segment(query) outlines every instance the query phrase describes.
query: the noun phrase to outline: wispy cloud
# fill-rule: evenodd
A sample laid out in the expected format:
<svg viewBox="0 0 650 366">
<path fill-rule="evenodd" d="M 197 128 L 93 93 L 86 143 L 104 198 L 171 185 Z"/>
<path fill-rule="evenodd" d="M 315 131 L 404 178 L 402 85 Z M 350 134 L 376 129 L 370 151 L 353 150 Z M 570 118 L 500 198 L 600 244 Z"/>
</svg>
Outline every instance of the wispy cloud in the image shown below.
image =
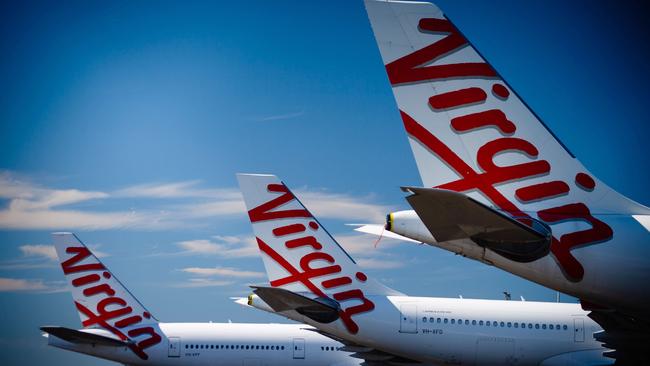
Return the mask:
<svg viewBox="0 0 650 366">
<path fill-rule="evenodd" d="M 206 278 L 191 278 L 185 281 L 176 284 L 172 287 L 185 288 L 189 288 L 212 287 L 219 287 L 226 286 L 234 284 L 234 281 L 224 280 L 218 280 Z"/>
<path fill-rule="evenodd" d="M 404 266 L 404 262 L 400 260 L 389 259 L 369 258 L 360 258 L 356 261 L 358 265 L 364 268 L 371 269 L 391 269 L 400 268 Z"/>
<path fill-rule="evenodd" d="M 153 183 L 136 185 L 115 191 L 112 196 L 121 197 L 138 197 L 161 198 L 209 198 L 233 200 L 241 200 L 241 195 L 238 190 L 233 189 L 205 188 L 198 187 L 202 183 L 196 179 L 191 181 L 186 181 L 167 183 Z"/>
<path fill-rule="evenodd" d="M 204 276 L 219 276 L 235 278 L 260 278 L 265 277 L 265 273 L 259 272 L 242 270 L 237 268 L 223 267 L 212 267 L 208 268 L 198 267 L 190 267 L 181 269 L 183 272 L 195 275 Z"/>
<path fill-rule="evenodd" d="M 31 279 L 9 278 L 0 278 L 0 292 L 27 292 L 50 293 L 65 291 L 67 290 L 63 282 L 57 281 L 47 282 L 47 283 L 40 279 Z"/>
<path fill-rule="evenodd" d="M 233 258 L 254 257 L 259 255 L 255 239 L 251 236 L 215 236 L 211 239 L 203 239 L 183 241 L 177 243 L 178 246 L 183 249 L 185 254 L 212 255 L 227 258 Z"/>
<path fill-rule="evenodd" d="M 50 245 L 23 245 L 19 247 L 24 256 L 33 257 L 44 257 L 52 261 L 57 260 L 57 254 L 54 246 Z"/>
<path fill-rule="evenodd" d="M 372 203 L 369 197 L 360 197 L 343 194 L 318 191 L 310 191 L 302 189 L 295 192 L 295 193 L 309 210 L 317 217 L 337 218 L 343 220 L 355 220 L 369 222 L 383 222 L 386 214 L 393 209 L 389 206 Z"/>
<path fill-rule="evenodd" d="M 110 191 L 83 190 L 74 188 L 64 189 L 45 187 L 6 171 L 0 173 L 0 197 L 9 200 L 8 206 L 0 210 L 0 229 L 100 230 L 117 228 L 126 229 L 165 230 L 210 225 L 216 217 L 244 216 L 246 211 L 240 192 L 235 188 L 206 188 L 197 180 L 163 183 L 144 183 Z M 355 196 L 318 190 L 301 189 L 297 193 L 309 208 L 319 217 L 368 222 L 381 222 L 385 213 L 390 211 L 390 207 L 374 203 L 371 196 Z M 116 202 L 129 201 L 127 206 L 115 210 Z M 134 200 L 140 206 L 132 207 Z M 79 203 L 85 204 L 80 208 Z"/>
<path fill-rule="evenodd" d="M 260 122 L 274 121 L 283 120 L 293 119 L 304 115 L 304 110 L 299 110 L 301 111 L 297 111 L 285 113 L 271 115 L 260 117 L 253 118 L 253 120 Z"/>
</svg>

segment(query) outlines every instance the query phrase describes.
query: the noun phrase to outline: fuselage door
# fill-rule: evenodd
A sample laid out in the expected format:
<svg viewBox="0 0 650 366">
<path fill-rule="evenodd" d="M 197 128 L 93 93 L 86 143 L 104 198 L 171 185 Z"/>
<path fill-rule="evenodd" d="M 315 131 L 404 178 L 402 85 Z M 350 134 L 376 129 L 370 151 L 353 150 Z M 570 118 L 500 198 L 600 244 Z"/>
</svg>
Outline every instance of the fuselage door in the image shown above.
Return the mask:
<svg viewBox="0 0 650 366">
<path fill-rule="evenodd" d="M 584 342 L 585 338 L 584 322 L 584 318 L 574 318 L 574 341 L 577 342 Z"/>
<path fill-rule="evenodd" d="M 294 338 L 293 341 L 293 358 L 296 359 L 304 359 L 305 357 L 305 340 L 301 338 Z"/>
<path fill-rule="evenodd" d="M 168 340 L 168 357 L 180 357 L 180 337 L 169 337 Z"/>
<path fill-rule="evenodd" d="M 417 333 L 417 304 L 402 304 L 400 307 L 400 333 Z"/>
</svg>

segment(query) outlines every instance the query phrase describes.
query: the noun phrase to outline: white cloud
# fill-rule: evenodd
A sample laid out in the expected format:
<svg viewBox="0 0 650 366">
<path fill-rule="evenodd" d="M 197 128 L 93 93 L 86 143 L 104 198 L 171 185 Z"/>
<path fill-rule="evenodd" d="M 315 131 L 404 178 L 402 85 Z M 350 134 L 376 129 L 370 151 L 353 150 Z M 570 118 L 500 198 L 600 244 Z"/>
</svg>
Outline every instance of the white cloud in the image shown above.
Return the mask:
<svg viewBox="0 0 650 366">
<path fill-rule="evenodd" d="M 284 120 L 296 118 L 301 116 L 304 115 L 304 109 L 299 111 L 286 113 L 273 115 L 269 115 L 267 116 L 254 118 L 255 121 L 264 122 L 271 121 Z"/>
<path fill-rule="evenodd" d="M 21 178 L 10 172 L 0 172 L 0 197 L 8 200 L 9 204 L 0 211 L 0 229 L 100 230 L 117 228 L 128 229 L 165 230 L 210 225 L 215 217 L 232 216 L 245 216 L 246 210 L 239 190 L 234 188 L 207 188 L 201 187 L 200 181 L 187 181 L 163 183 L 145 183 L 107 192 L 71 188 L 61 189 L 42 186 Z M 311 191 L 302 189 L 297 193 L 300 198 L 317 217 L 368 222 L 381 222 L 386 212 L 392 210 L 388 206 L 372 203 L 371 197 L 359 197 L 342 194 L 319 191 Z M 145 203 L 140 202 L 140 207 L 125 207 L 114 209 L 115 204 L 106 204 L 129 198 L 129 205 L 133 204 L 133 198 L 145 198 L 150 199 Z M 85 202 L 83 208 L 68 206 Z"/>
<path fill-rule="evenodd" d="M 27 292 L 50 293 L 67 291 L 67 289 L 64 282 L 60 281 L 45 282 L 40 279 L 29 279 L 7 278 L 0 278 L 0 292 Z"/>
<path fill-rule="evenodd" d="M 299 190 L 295 193 L 303 203 L 312 213 L 315 217 L 334 218 L 342 220 L 351 220 L 367 222 L 383 222 L 386 214 L 392 210 L 391 207 L 383 205 L 370 203 L 368 197 L 356 197 L 343 194 Z"/>
<path fill-rule="evenodd" d="M 57 260 L 57 254 L 54 246 L 50 245 L 23 245 L 19 247 L 24 256 L 29 256 L 44 257 L 50 260 L 55 261 Z"/>
<path fill-rule="evenodd" d="M 254 237 L 250 236 L 243 236 L 239 237 L 233 236 L 214 236 L 212 240 L 203 239 L 183 241 L 176 244 L 183 249 L 186 254 L 214 255 L 229 258 L 255 257 L 259 255 L 257 245 Z"/>
<path fill-rule="evenodd" d="M 125 188 L 114 192 L 114 196 L 123 197 L 137 197 L 160 198 L 211 198 L 233 200 L 241 200 L 241 195 L 238 190 L 232 189 L 222 189 L 212 188 L 214 189 L 199 188 L 200 181 L 195 180 L 191 181 L 186 181 L 167 183 L 153 183 L 136 185 Z"/>
<path fill-rule="evenodd" d="M 266 276 L 264 272 L 247 271 L 236 268 L 222 267 L 203 268 L 201 267 L 190 267 L 188 268 L 183 268 L 182 270 L 183 272 L 201 276 L 219 276 L 239 278 L 262 278 Z"/>
<path fill-rule="evenodd" d="M 47 288 L 42 280 L 19 279 L 7 278 L 0 278 L 0 291 L 3 292 L 29 291 L 45 290 Z"/>
<path fill-rule="evenodd" d="M 234 283 L 233 281 L 223 280 L 216 280 L 204 278 L 191 278 L 184 282 L 175 284 L 174 287 L 185 288 L 211 287 L 217 287 L 226 286 L 230 285 Z"/>
<path fill-rule="evenodd" d="M 360 258 L 356 261 L 359 266 L 368 269 L 392 269 L 399 268 L 404 266 L 404 262 L 399 260 L 393 260 L 373 258 Z"/>
</svg>

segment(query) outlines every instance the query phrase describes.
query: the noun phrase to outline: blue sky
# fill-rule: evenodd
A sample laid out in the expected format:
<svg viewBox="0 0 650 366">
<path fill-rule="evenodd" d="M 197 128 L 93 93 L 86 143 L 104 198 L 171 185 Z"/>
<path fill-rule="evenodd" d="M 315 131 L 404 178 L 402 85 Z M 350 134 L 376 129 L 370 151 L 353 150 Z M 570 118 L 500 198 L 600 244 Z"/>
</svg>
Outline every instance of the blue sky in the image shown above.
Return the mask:
<svg viewBox="0 0 650 366">
<path fill-rule="evenodd" d="M 154 314 L 163 321 L 278 322 L 283 319 L 239 307 L 227 298 L 247 294 L 247 284 L 263 281 L 263 266 L 252 244 L 252 234 L 236 184 L 236 172 L 277 173 L 374 276 L 410 295 L 499 298 L 503 289 L 532 300 L 553 300 L 554 292 L 502 272 L 437 249 L 383 241 L 373 250 L 374 238 L 357 234 L 343 224 L 353 222 L 380 222 L 387 211 L 408 208 L 398 186 L 421 184 L 361 1 L 296 2 L 280 1 L 214 2 L 113 2 L 106 5 L 72 1 L 60 3 L 0 3 L 0 257 L 0 342 L 5 350 L 1 364 L 65 364 L 83 359 L 89 366 L 109 363 L 46 347 L 37 326 L 51 324 L 79 327 L 79 321 L 50 248 L 50 231 L 70 230 L 103 255 L 104 262 Z M 437 1 L 442 9 L 583 163 L 604 182 L 642 204 L 650 204 L 646 104 L 650 98 L 649 35 L 643 5 L 600 2 Z"/>
</svg>

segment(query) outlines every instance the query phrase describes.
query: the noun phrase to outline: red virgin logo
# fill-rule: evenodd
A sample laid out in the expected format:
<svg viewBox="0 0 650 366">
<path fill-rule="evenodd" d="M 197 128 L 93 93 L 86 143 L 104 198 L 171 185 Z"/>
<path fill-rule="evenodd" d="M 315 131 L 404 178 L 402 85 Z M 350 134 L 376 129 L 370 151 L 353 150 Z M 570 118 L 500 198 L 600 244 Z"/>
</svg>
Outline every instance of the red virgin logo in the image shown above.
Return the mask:
<svg viewBox="0 0 650 366">
<path fill-rule="evenodd" d="M 502 210 L 516 217 L 525 218 L 531 217 L 500 192 L 495 186 L 515 182 L 520 182 L 549 174 L 552 166 L 547 160 L 537 159 L 541 153 L 534 144 L 523 138 L 513 136 L 517 131 L 517 122 L 512 120 L 499 108 L 456 117 L 450 120 L 450 128 L 456 135 L 469 134 L 478 129 L 493 128 L 503 136 L 487 142 L 477 150 L 475 160 L 481 171 L 476 171 L 442 141 L 405 112 L 400 110 L 407 133 L 430 151 L 462 178 L 435 187 L 461 192 L 476 191 L 481 193 Z M 486 62 L 463 63 L 423 66 L 445 58 L 468 46 L 468 42 L 447 19 L 420 19 L 418 26 L 420 32 L 443 33 L 445 37 L 423 48 L 387 64 L 386 69 L 392 85 L 454 79 L 495 79 L 490 91 L 475 86 L 431 96 L 428 101 L 428 107 L 435 112 L 451 108 L 459 108 L 486 101 L 489 92 L 500 101 L 506 102 L 510 96 L 508 89 L 502 84 L 496 72 Z M 594 217 L 585 203 L 577 202 L 556 207 L 551 207 L 535 212 L 540 219 L 550 224 L 566 221 L 581 221 L 589 224 L 591 228 L 564 234 L 560 238 L 552 237 L 551 252 L 567 278 L 573 281 L 580 281 L 584 275 L 584 268 L 570 252 L 574 248 L 610 240 L 614 232 L 607 224 Z M 558 180 L 525 186 L 516 190 L 515 197 L 522 204 L 542 201 L 568 194 L 572 183 L 578 188 L 590 192 L 595 188 L 595 180 L 583 172 L 576 172 L 574 183 Z M 500 166 L 494 163 L 495 156 L 504 152 L 516 152 L 537 160 L 509 166 Z"/>
<path fill-rule="evenodd" d="M 306 209 L 279 210 L 275 209 L 297 199 L 283 184 L 269 184 L 267 188 L 269 192 L 279 193 L 279 196 L 250 210 L 249 216 L 252 223 L 270 220 L 283 219 L 301 219 L 298 221 L 274 228 L 271 233 L 277 238 L 284 240 L 284 249 L 290 251 L 299 248 L 308 248 L 310 252 L 302 256 L 299 261 L 299 266 L 294 266 L 279 253 L 261 239 L 256 237 L 259 249 L 290 274 L 286 277 L 270 281 L 271 286 L 278 287 L 294 283 L 302 283 L 310 292 L 319 297 L 329 297 L 320 289 L 338 289 L 331 297 L 340 302 L 345 302 L 349 300 L 357 300 L 360 304 L 343 308 L 339 311 L 339 315 L 347 330 L 352 334 L 356 334 L 360 328 L 353 319 L 354 315 L 374 310 L 374 303 L 365 297 L 364 293 L 354 284 L 366 282 L 367 278 L 363 272 L 357 272 L 352 279 L 350 276 L 340 276 L 323 280 L 317 279 L 324 276 L 332 276 L 342 272 L 341 266 L 337 264 L 335 258 L 327 253 L 327 249 L 312 234 L 317 232 L 321 228 Z M 312 267 L 313 261 L 325 261 L 328 265 L 321 267 Z M 305 225 L 304 220 L 310 221 Z"/>
<path fill-rule="evenodd" d="M 137 342 L 129 342 L 129 348 L 139 357 L 144 360 L 148 360 L 148 356 L 143 350 L 161 342 L 161 338 L 151 326 L 145 326 L 129 329 L 126 335 L 121 329 L 135 326 L 142 321 L 143 317 L 148 319 L 152 316 L 146 311 L 141 314 L 133 314 L 133 309 L 124 299 L 116 295 L 115 290 L 107 283 L 103 281 L 111 278 L 111 275 L 101 263 L 77 264 L 92 255 L 86 247 L 67 247 L 66 253 L 74 255 L 61 264 L 65 275 L 75 274 L 81 272 L 95 272 L 88 274 L 80 275 L 71 281 L 72 285 L 77 288 L 82 288 L 83 295 L 89 298 L 98 297 L 103 298 L 98 301 L 95 309 L 90 309 L 75 300 L 76 309 L 88 318 L 81 323 L 85 327 L 98 326 L 111 332 L 123 341 L 131 341 L 131 338 L 148 337 Z"/>
</svg>

